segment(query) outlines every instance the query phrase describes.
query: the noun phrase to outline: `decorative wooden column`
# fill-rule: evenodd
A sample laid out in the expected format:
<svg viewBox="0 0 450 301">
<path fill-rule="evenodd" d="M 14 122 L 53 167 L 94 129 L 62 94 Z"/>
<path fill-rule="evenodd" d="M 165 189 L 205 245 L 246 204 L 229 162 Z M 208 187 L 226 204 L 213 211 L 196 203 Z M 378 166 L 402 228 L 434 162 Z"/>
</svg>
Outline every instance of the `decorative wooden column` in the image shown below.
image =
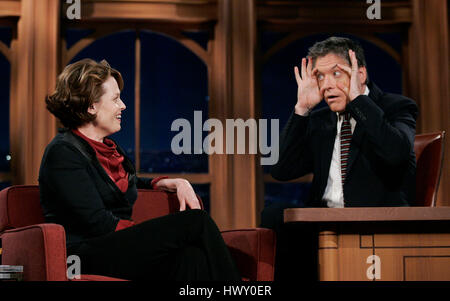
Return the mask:
<svg viewBox="0 0 450 301">
<path fill-rule="evenodd" d="M 45 96 L 54 89 L 58 68 L 60 1 L 56 0 L 21 0 L 21 13 L 17 28 L 17 33 L 12 42 L 12 71 L 11 86 L 10 135 L 12 159 L 13 184 L 37 184 L 39 168 L 44 148 L 55 134 L 55 120 L 46 109 Z"/>
<path fill-rule="evenodd" d="M 419 117 L 417 129 L 417 133 L 432 132 L 446 130 L 444 161 L 437 202 L 437 206 L 450 206 L 450 167 L 447 163 L 450 157 L 450 125 L 449 121 L 450 111 L 449 100 L 450 102 L 449 39 L 448 2 L 439 0 L 412 0 L 413 6 L 413 23 L 410 29 L 408 54 L 409 62 L 409 72 L 408 79 L 410 96 L 419 104 Z"/>
<path fill-rule="evenodd" d="M 215 40 L 213 46 L 213 65 L 210 77 L 211 81 L 210 85 L 211 105 L 210 117 L 220 119 L 225 126 L 226 119 L 242 119 L 246 121 L 251 118 L 258 120 L 258 110 L 259 104 L 255 96 L 255 58 L 256 36 L 256 9 L 254 0 L 218 0 L 218 21 L 215 32 Z M 234 154 L 211 155 L 210 163 L 213 180 L 211 190 L 211 214 L 219 226 L 223 230 L 227 229 L 253 227 L 258 226 L 263 197 L 262 192 L 262 173 L 259 164 L 259 156 L 249 154 L 247 145 L 246 154 L 237 154 L 236 149 L 237 142 L 235 134 Z M 224 138 L 226 137 L 224 128 Z M 246 135 L 248 141 L 248 131 Z"/>
<path fill-rule="evenodd" d="M 230 0 L 232 14 L 231 15 L 231 30 L 232 34 L 231 51 L 232 104 L 233 110 L 233 118 L 236 119 L 240 118 L 246 121 L 251 118 L 259 121 L 259 113 L 260 101 L 256 98 L 255 91 L 256 82 L 255 78 L 256 35 L 256 1 L 252 0 Z M 236 148 L 233 157 L 233 171 L 234 177 L 232 178 L 233 192 L 233 225 L 235 228 L 256 227 L 259 223 L 260 212 L 263 204 L 262 179 L 262 170 L 259 163 L 260 156 L 249 154 L 250 133 L 246 131 L 246 154 L 236 154 Z"/>
<path fill-rule="evenodd" d="M 214 40 L 210 41 L 208 45 L 208 51 L 211 52 L 212 64 L 208 70 L 210 103 L 209 112 L 210 118 L 215 118 L 220 120 L 224 125 L 226 120 L 231 114 L 232 108 L 230 105 L 231 94 L 230 57 L 231 41 L 230 6 L 227 0 L 219 0 L 217 6 L 217 22 L 214 32 Z M 211 177 L 210 197 L 211 201 L 210 208 L 210 213 L 221 230 L 232 229 L 233 227 L 232 215 L 233 201 L 233 194 L 232 177 L 233 167 L 231 158 L 225 154 L 211 154 L 209 157 L 209 170 Z M 224 129 L 223 137 L 226 137 Z"/>
</svg>

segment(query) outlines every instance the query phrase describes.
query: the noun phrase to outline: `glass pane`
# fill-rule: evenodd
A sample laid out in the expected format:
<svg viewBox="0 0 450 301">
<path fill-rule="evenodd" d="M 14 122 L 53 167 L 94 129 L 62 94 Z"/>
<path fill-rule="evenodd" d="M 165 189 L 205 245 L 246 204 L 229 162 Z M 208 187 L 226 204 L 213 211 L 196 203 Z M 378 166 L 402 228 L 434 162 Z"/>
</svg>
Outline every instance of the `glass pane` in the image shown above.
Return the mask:
<svg viewBox="0 0 450 301">
<path fill-rule="evenodd" d="M 204 49 L 206 50 L 207 48 L 207 44 L 210 38 L 210 36 L 208 32 L 204 31 L 185 31 L 187 32 L 183 32 L 183 35 L 193 40 L 198 44 Z"/>
<path fill-rule="evenodd" d="M 0 172 L 10 172 L 10 136 L 9 132 L 10 128 L 9 124 L 10 122 L 9 113 L 10 109 L 10 63 L 3 54 L 0 53 L 0 105 L 2 109 L 0 111 Z M 0 39 L 5 45 L 9 46 L 11 39 L 11 29 L 2 27 L 0 30 Z"/>
<path fill-rule="evenodd" d="M 311 184 L 312 183 L 265 183 L 265 195 L 264 199 L 265 203 L 265 207 L 269 206 L 274 203 L 278 203 L 282 202 L 290 204 L 294 207 L 303 207 L 307 199 Z"/>
<path fill-rule="evenodd" d="M 171 38 L 145 30 L 141 35 L 142 58 L 141 63 L 141 151 L 141 172 L 173 172 L 208 173 L 208 156 L 200 149 L 196 150 L 201 154 L 194 154 L 194 111 L 198 111 L 202 121 L 201 125 L 208 117 L 208 94 L 207 69 L 205 64 L 187 48 Z M 190 124 L 191 142 L 190 154 L 182 154 L 176 155 L 172 152 L 171 145 L 172 139 L 183 130 L 171 131 L 171 124 L 177 119 L 186 119 Z M 202 142 L 207 133 L 202 132 L 200 137 Z"/>
<path fill-rule="evenodd" d="M 67 28 L 65 33 L 66 33 L 65 39 L 66 41 L 66 45 L 67 49 L 69 49 L 76 43 L 83 38 L 94 32 L 96 30 L 90 29 L 71 28 Z"/>
<path fill-rule="evenodd" d="M 10 47 L 12 38 L 12 29 L 9 27 L 0 26 L 0 41 L 3 42 L 6 46 Z"/>
<path fill-rule="evenodd" d="M 126 30 L 106 36 L 97 40 L 81 51 L 72 59 L 71 63 L 84 58 L 90 58 L 99 61 L 106 59 L 110 65 L 121 73 L 124 81 L 124 88 L 122 92 L 121 97 L 127 107 L 122 114 L 122 129 L 111 136 L 126 152 L 129 157 L 134 161 L 135 135 L 135 121 L 134 99 L 135 95 L 134 89 L 135 73 L 135 41 L 136 33 L 132 30 Z M 71 35 L 77 35 L 81 33 L 74 31 L 69 31 L 67 36 L 74 40 L 76 38 Z"/>
</svg>

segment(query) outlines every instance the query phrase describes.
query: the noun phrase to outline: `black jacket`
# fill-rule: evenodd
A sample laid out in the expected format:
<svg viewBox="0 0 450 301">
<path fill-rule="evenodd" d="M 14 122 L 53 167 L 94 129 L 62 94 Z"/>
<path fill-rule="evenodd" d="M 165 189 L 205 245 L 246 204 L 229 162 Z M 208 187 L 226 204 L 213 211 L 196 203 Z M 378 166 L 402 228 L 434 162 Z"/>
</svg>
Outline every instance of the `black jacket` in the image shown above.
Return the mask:
<svg viewBox="0 0 450 301">
<path fill-rule="evenodd" d="M 416 120 L 418 112 L 416 104 L 412 100 L 400 95 L 383 93 L 375 84 L 369 84 L 370 92 L 368 96 L 361 95 L 348 104 L 346 108 L 357 122 L 351 142 L 346 179 L 343 189 L 345 202 L 345 207 L 372 206 L 406 206 L 415 200 L 415 170 L 416 166 L 414 150 L 414 144 Z M 306 118 L 293 113 L 283 131 L 280 140 L 280 157 L 277 164 L 273 166 L 271 173 L 274 178 L 280 180 L 290 180 L 300 177 L 309 173 L 313 173 L 313 180 L 309 197 L 306 206 L 311 207 L 327 207 L 322 199 L 327 183 L 334 144 L 337 131 L 337 114 L 326 107 L 312 112 Z"/>
<path fill-rule="evenodd" d="M 67 244 L 72 245 L 85 239 L 100 236 L 115 231 L 119 219 L 130 219 L 133 205 L 137 197 L 137 188 L 150 188 L 151 179 L 137 178 L 134 166 L 121 148 L 117 145 L 118 152 L 126 157 L 122 165 L 129 174 L 129 183 L 127 193 L 122 193 L 103 168 L 97 158 L 94 149 L 84 140 L 80 137 L 67 130 L 61 130 L 46 148 L 41 163 L 39 174 L 40 199 L 46 222 L 60 224 L 65 228 Z"/>
</svg>

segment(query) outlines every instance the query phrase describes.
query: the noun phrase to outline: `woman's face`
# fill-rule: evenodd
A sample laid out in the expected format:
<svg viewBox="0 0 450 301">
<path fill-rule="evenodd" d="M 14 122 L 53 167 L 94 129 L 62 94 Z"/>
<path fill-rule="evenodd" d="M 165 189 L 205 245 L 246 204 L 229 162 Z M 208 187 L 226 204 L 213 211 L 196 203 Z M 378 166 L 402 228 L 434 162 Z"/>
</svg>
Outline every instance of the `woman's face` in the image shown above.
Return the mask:
<svg viewBox="0 0 450 301">
<path fill-rule="evenodd" d="M 126 107 L 122 100 L 120 98 L 120 90 L 116 81 L 114 77 L 110 76 L 102 85 L 104 93 L 100 98 L 100 101 L 93 104 L 91 108 L 88 111 L 89 113 L 98 115 L 93 122 L 94 127 L 100 136 L 105 137 L 117 132 L 121 129 L 121 113 Z"/>
</svg>

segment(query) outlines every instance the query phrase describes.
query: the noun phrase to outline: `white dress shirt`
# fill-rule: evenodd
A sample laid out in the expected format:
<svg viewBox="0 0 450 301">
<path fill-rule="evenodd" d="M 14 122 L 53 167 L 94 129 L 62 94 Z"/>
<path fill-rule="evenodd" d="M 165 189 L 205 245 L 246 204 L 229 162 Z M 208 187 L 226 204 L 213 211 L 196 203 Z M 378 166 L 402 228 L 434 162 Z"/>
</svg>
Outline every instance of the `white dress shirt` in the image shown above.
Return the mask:
<svg viewBox="0 0 450 301">
<path fill-rule="evenodd" d="M 330 167 L 328 179 L 324 194 L 322 198 L 327 204 L 328 208 L 344 208 L 344 202 L 343 189 L 341 177 L 340 147 L 340 136 L 341 128 L 343 120 L 343 116 L 341 116 L 337 112 L 337 134 L 335 140 L 333 152 Z M 350 119 L 351 129 L 352 135 L 356 125 L 356 120 L 351 117 Z M 365 89 L 364 95 L 369 95 L 369 90 L 367 85 Z"/>
</svg>

